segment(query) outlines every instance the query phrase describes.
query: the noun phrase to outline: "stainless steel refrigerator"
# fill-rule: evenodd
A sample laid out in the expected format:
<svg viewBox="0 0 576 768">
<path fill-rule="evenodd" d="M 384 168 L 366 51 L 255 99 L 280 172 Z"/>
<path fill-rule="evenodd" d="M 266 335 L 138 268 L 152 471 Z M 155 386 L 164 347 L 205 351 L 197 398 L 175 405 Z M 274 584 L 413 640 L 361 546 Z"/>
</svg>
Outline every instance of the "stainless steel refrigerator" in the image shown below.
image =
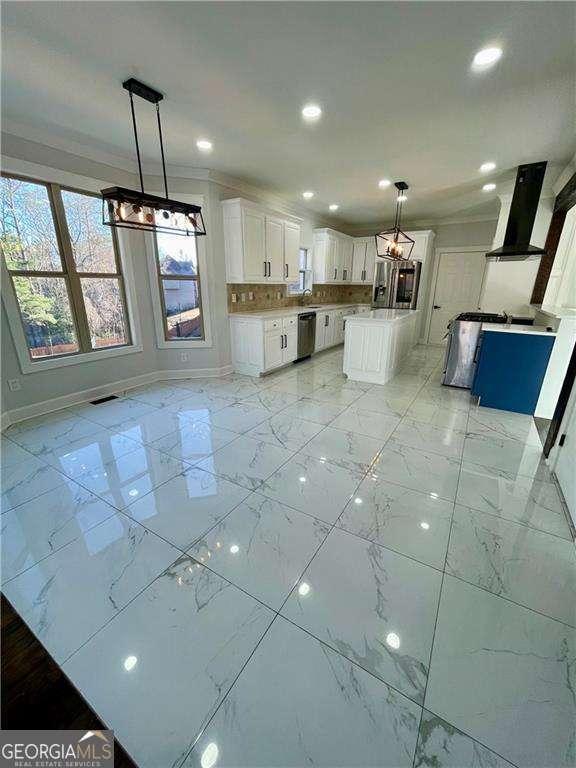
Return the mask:
<svg viewBox="0 0 576 768">
<path fill-rule="evenodd" d="M 389 308 L 416 309 L 417 305 L 418 293 L 422 263 L 418 261 L 411 261 L 405 260 L 399 261 L 377 258 L 375 266 L 372 301 L 372 307 L 377 308 Z"/>
</svg>

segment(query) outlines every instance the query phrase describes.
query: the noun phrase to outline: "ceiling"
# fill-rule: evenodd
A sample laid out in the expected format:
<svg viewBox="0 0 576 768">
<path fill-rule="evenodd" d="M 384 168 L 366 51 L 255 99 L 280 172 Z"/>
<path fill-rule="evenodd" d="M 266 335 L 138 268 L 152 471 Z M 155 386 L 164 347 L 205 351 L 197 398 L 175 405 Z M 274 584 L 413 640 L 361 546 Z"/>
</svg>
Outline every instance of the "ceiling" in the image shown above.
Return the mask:
<svg viewBox="0 0 576 768">
<path fill-rule="evenodd" d="M 499 169 L 489 178 L 500 183 L 513 177 L 517 164 L 541 159 L 566 164 L 576 151 L 574 124 L 576 83 L 575 4 L 562 2 L 253 2 L 22 2 L 3 2 L 2 118 L 23 132 L 33 128 L 46 144 L 62 143 L 76 154 L 103 152 L 122 163 L 135 159 L 128 98 L 120 83 L 128 76 L 138 77 L 166 94 L 162 110 L 168 165 L 184 175 L 187 168 L 209 168 L 283 196 L 291 203 L 302 203 L 301 192 L 309 188 L 317 193 L 308 208 L 324 215 L 330 202 L 341 204 L 334 225 L 364 226 L 390 219 L 395 192 L 378 190 L 379 178 L 404 179 L 411 185 L 404 213 L 409 220 L 491 215 L 497 210 L 496 193 L 482 193 L 481 162 L 495 159 Z M 147 164 L 159 159 L 152 107 L 140 101 L 142 148 Z M 480 75 L 470 72 L 473 53 L 490 44 L 499 44 L 505 54 L 494 68 Z M 299 114 L 304 102 L 320 103 L 324 113 L 318 124 L 306 125 Z M 204 136 L 215 142 L 211 155 L 200 154 L 194 142 Z"/>
</svg>

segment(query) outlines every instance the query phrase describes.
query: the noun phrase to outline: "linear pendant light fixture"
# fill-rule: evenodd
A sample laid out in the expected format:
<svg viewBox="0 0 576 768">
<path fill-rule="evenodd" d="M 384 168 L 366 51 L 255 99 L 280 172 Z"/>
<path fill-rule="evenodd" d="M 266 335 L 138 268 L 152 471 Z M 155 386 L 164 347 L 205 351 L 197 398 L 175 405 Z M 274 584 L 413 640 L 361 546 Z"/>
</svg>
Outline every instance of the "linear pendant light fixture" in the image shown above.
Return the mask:
<svg viewBox="0 0 576 768">
<path fill-rule="evenodd" d="M 401 221 L 402 205 L 406 198 L 405 192 L 409 187 L 407 183 L 403 181 L 394 182 L 397 190 L 396 210 L 394 226 L 375 235 L 376 247 L 376 253 L 380 257 L 392 260 L 409 260 L 415 241 L 401 230 Z"/>
<path fill-rule="evenodd" d="M 134 78 L 124 81 L 123 86 L 129 93 L 140 182 L 140 191 L 117 187 L 108 188 L 101 191 L 103 203 L 103 224 L 113 227 L 168 233 L 173 235 L 194 236 L 207 235 L 200 206 L 181 202 L 169 199 L 168 192 L 159 103 L 164 97 L 161 93 Z M 165 197 L 145 193 L 133 97 L 135 95 L 156 105 L 157 121 L 160 144 Z"/>
</svg>

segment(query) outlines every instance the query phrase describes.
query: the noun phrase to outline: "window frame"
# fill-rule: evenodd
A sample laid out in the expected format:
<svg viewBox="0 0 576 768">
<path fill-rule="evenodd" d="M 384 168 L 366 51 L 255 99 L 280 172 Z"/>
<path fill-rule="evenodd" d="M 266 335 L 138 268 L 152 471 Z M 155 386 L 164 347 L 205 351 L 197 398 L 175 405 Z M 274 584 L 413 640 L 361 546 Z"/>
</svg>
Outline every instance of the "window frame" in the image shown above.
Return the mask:
<svg viewBox="0 0 576 768">
<path fill-rule="evenodd" d="M 209 288 L 211 284 L 211 277 L 206 256 L 207 237 L 199 237 L 195 238 L 198 272 L 197 276 L 161 275 L 160 264 L 157 244 L 156 233 L 149 232 L 145 233 L 155 328 L 157 348 L 175 351 L 189 349 L 213 347 L 211 328 L 210 301 Z M 203 338 L 168 338 L 168 330 L 162 281 L 166 279 L 183 280 L 189 280 L 197 282 L 199 289 L 199 303 L 203 332 Z M 209 225 L 209 215 L 205 208 L 204 195 L 179 195 L 179 198 L 186 202 L 199 205 L 203 208 L 207 229 Z"/>
<path fill-rule="evenodd" d="M 133 274 L 116 230 L 111 228 L 112 243 L 116 273 L 82 272 L 77 271 L 61 192 L 66 191 L 92 197 L 99 198 L 98 192 L 81 188 L 72 183 L 47 180 L 4 168 L 0 176 L 28 182 L 45 188 L 51 211 L 60 260 L 60 270 L 11 270 L 0 256 L 2 282 L 10 288 L 2 291 L 2 299 L 7 315 L 22 373 L 30 373 L 143 351 L 138 340 L 140 333 L 137 321 L 136 302 L 131 286 Z M 77 351 L 36 358 L 31 353 L 13 279 L 13 277 L 63 278 L 66 288 L 78 347 Z M 126 343 L 101 347 L 92 347 L 81 282 L 82 278 L 114 279 L 118 281 L 125 320 Z"/>
</svg>

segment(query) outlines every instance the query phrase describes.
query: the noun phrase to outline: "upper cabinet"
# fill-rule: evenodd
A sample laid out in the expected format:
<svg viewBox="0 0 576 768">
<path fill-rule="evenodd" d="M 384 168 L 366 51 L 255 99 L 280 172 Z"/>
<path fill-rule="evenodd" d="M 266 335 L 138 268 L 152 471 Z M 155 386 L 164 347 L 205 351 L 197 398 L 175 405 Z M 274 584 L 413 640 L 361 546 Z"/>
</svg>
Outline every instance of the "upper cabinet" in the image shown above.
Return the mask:
<svg viewBox="0 0 576 768">
<path fill-rule="evenodd" d="M 376 255 L 375 236 L 370 236 L 354 238 L 331 229 L 316 229 L 314 233 L 314 283 L 349 283 L 367 285 L 372 285 L 373 281 Z M 406 233 L 416 241 L 410 259 L 423 262 L 423 272 L 427 271 L 430 260 L 434 232 L 430 230 L 419 230 Z"/>
<path fill-rule="evenodd" d="M 299 220 L 278 215 L 246 200 L 238 198 L 222 202 L 223 210 L 226 268 L 227 283 L 272 283 L 293 282 L 297 280 L 299 271 L 300 225 Z"/>
<path fill-rule="evenodd" d="M 314 249 L 313 253 L 314 273 L 314 283 L 349 283 L 352 279 L 353 255 L 353 238 L 331 229 L 319 229 L 314 231 Z"/>
</svg>

